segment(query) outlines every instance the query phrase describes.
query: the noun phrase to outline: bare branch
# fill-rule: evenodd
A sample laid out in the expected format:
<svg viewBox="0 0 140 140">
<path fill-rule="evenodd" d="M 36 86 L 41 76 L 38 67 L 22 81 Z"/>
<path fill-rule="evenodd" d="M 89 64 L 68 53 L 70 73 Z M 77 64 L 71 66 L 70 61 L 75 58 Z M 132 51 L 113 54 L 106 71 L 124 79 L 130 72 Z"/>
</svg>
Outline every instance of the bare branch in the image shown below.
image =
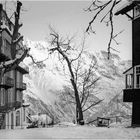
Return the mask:
<svg viewBox="0 0 140 140">
<path fill-rule="evenodd" d="M 97 6 L 95 3 L 96 1 L 92 3 L 94 7 L 94 6 L 97 7 L 97 9 L 94 9 L 95 11 L 98 10 L 97 13 L 95 15 L 92 20 L 90 21 L 88 26 L 86 30 L 87 33 L 90 29 L 92 29 L 91 25 L 92 26 L 93 23 L 99 14 L 111 3 L 111 0 L 101 6 Z M 99 10 L 98 9 L 99 9 Z"/>
<path fill-rule="evenodd" d="M 81 103 L 82 107 L 82 109 L 85 105 L 89 96 L 90 92 L 88 91 L 86 96 L 85 97 L 85 92 L 83 92 Z M 85 88 L 84 87 L 84 89 L 85 89 Z"/>
<path fill-rule="evenodd" d="M 100 21 L 101 22 L 102 22 L 106 19 L 108 18 L 107 22 L 106 20 L 105 22 L 107 26 L 110 25 L 110 36 L 108 44 L 108 49 L 107 47 L 108 53 L 108 59 L 109 59 L 111 51 L 110 50 L 110 49 L 114 50 L 116 49 L 112 49 L 111 45 L 113 40 L 118 46 L 119 44 L 115 39 L 115 38 L 117 35 L 113 35 L 114 33 L 113 17 L 113 13 L 115 8 L 122 0 L 110 0 L 107 2 L 99 2 L 98 0 L 94 0 L 91 5 L 90 5 L 86 11 L 95 12 L 97 13 L 93 16 L 93 18 L 89 23 L 88 28 L 87 26 L 86 32 L 93 32 L 92 26 L 99 15 L 105 11 L 106 13 L 106 9 L 108 10 L 106 14 L 104 15 L 103 16 Z M 118 35 L 121 33 L 123 32 L 121 30 L 119 34 L 118 32 Z"/>
<path fill-rule="evenodd" d="M 120 32 L 113 36 L 113 39 L 117 37 L 119 35 L 125 31 L 123 30 L 120 31 Z"/>
<path fill-rule="evenodd" d="M 26 57 L 29 50 L 30 49 L 26 49 L 22 55 L 21 57 L 17 58 L 14 59 L 12 63 L 7 65 L 5 63 L 6 71 L 6 72 L 16 68 L 19 64 L 19 63 L 23 61 L 25 57 Z"/>
<path fill-rule="evenodd" d="M 1 80 L 4 74 L 5 73 L 10 71 L 16 68 L 19 64 L 19 63 L 23 61 L 27 54 L 29 50 L 27 48 L 22 55 L 18 58 L 13 59 L 15 60 L 10 60 L 5 62 L 0 65 L 0 69 L 1 73 L 0 77 L 1 75 L 2 77 L 1 76 L 0 79 L 1 77 L 0 81 L 1 83 Z"/>
<path fill-rule="evenodd" d="M 108 45 L 108 60 L 110 56 L 110 49 L 113 37 L 114 28 L 113 21 L 113 10 L 116 3 L 116 0 L 114 0 L 114 1 L 110 10 L 110 17 L 109 15 L 110 21 L 111 31 L 110 35 L 110 39 Z"/>
<path fill-rule="evenodd" d="M 43 67 L 43 62 L 47 60 L 49 58 L 46 58 L 40 61 L 36 61 L 34 57 L 30 54 L 28 52 L 27 57 L 30 57 L 33 63 L 34 64 L 39 67 Z"/>
<path fill-rule="evenodd" d="M 81 70 L 81 64 L 79 59 L 76 67 L 75 69 L 74 67 L 75 76 L 75 80 L 77 85 L 78 79 L 79 73 L 78 75 L 80 68 Z"/>
<path fill-rule="evenodd" d="M 101 100 L 99 101 L 95 103 L 94 103 L 82 111 L 84 112 L 91 108 L 92 107 L 96 105 L 97 105 L 103 101 L 104 100 Z"/>
<path fill-rule="evenodd" d="M 81 56 L 83 52 L 85 44 L 85 38 L 82 44 L 82 48 L 80 52 L 77 57 L 71 60 L 71 63 L 74 61 L 78 60 Z"/>
<path fill-rule="evenodd" d="M 23 40 L 23 36 L 18 36 L 20 37 L 16 38 L 16 40 L 13 40 L 13 44 L 17 44 L 21 41 Z"/>
<path fill-rule="evenodd" d="M 18 27 L 19 29 L 24 25 L 22 23 L 21 24 L 20 23 Z"/>
<path fill-rule="evenodd" d="M 121 52 L 111 47 L 109 48 L 112 49 L 112 50 L 118 52 L 119 53 Z"/>
</svg>

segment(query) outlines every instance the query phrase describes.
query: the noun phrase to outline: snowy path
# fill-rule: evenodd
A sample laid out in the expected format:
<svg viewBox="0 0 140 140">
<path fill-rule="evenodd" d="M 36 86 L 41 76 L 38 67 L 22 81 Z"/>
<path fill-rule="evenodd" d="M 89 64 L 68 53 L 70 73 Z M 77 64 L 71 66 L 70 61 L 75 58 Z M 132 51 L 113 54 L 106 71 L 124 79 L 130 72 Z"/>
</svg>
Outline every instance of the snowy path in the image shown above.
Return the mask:
<svg viewBox="0 0 140 140">
<path fill-rule="evenodd" d="M 81 126 L 78 126 L 74 127 L 61 127 L 43 128 L 26 129 L 12 130 L 0 130 L 0 139 L 58 139 L 56 140 L 61 139 L 59 140 L 66 139 L 76 139 L 76 140 L 80 139 L 84 140 L 89 139 L 132 139 L 137 138 L 135 139 L 140 139 L 140 128 L 101 128 L 84 126 L 80 127 Z"/>
</svg>

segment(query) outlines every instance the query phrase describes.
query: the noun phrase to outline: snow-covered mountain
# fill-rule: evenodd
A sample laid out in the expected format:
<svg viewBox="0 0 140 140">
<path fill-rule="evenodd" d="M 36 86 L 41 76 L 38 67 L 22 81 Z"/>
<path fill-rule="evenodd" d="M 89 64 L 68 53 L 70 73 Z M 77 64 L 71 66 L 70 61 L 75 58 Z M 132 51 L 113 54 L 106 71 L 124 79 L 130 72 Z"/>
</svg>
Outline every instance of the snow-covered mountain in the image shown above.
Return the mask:
<svg viewBox="0 0 140 140">
<path fill-rule="evenodd" d="M 58 68 L 56 56 L 49 56 L 48 49 L 49 44 L 45 42 L 35 42 L 27 40 L 25 43 L 30 49 L 31 47 L 31 54 L 35 59 L 36 61 L 40 61 L 45 60 L 43 63 L 43 67 L 39 67 L 39 68 L 33 64 L 30 58 L 26 58 L 24 62 L 25 64 L 29 66 L 30 71 L 29 75 L 24 76 L 24 80 L 27 84 L 27 89 L 24 94 L 25 101 L 29 103 L 30 103 L 29 112 L 32 114 L 42 113 L 46 113 L 51 116 L 52 115 L 57 120 L 70 120 L 73 116 L 74 111 L 74 107 L 73 106 L 69 107 L 64 106 L 58 97 L 58 93 L 63 89 L 63 85 L 66 85 L 69 79 L 65 79 L 65 77 Z M 91 57 L 91 56 L 95 58 L 97 61 L 97 72 L 96 70 L 97 75 L 101 77 L 95 90 L 97 98 L 104 99 L 102 106 L 104 106 L 104 104 L 109 105 L 113 98 L 117 95 L 122 92 L 122 90 L 124 87 L 124 81 L 125 79 L 123 73 L 126 70 L 131 66 L 131 62 L 130 60 L 126 61 L 121 60 L 121 59 L 117 54 L 113 54 L 111 55 L 111 59 L 107 60 L 107 52 L 104 51 L 93 53 L 87 51 L 83 53 L 85 58 L 84 60 L 86 66 L 86 64 Z M 95 108 L 95 109 L 90 110 L 90 113 L 87 113 L 86 116 L 94 114 L 96 112 L 100 111 L 100 109 L 101 105 L 96 107 Z"/>
</svg>

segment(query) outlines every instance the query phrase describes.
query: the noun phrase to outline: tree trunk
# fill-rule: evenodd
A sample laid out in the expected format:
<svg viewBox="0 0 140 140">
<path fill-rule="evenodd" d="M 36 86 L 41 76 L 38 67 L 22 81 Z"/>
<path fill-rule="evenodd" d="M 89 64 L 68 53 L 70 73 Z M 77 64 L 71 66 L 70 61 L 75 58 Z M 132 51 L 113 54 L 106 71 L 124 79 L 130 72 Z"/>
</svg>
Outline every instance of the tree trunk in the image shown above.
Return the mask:
<svg viewBox="0 0 140 140">
<path fill-rule="evenodd" d="M 79 117 L 78 113 L 77 104 L 76 106 L 76 120 L 77 124 L 79 124 L 78 119 L 79 121 L 78 117 L 79 119 L 78 115 Z"/>
<path fill-rule="evenodd" d="M 20 1 L 17 1 L 17 5 L 15 15 L 15 20 L 14 29 L 12 37 L 11 49 L 12 53 L 12 59 L 14 59 L 16 55 L 16 43 L 13 42 L 19 37 L 19 31 L 18 33 L 20 26 L 19 24 L 20 12 L 22 4 Z"/>
<path fill-rule="evenodd" d="M 75 83 L 73 79 L 71 79 L 72 87 L 73 85 L 75 95 L 76 105 L 76 115 L 77 123 L 81 125 L 84 125 L 84 122 L 82 109 L 79 97 L 78 91 Z"/>
</svg>

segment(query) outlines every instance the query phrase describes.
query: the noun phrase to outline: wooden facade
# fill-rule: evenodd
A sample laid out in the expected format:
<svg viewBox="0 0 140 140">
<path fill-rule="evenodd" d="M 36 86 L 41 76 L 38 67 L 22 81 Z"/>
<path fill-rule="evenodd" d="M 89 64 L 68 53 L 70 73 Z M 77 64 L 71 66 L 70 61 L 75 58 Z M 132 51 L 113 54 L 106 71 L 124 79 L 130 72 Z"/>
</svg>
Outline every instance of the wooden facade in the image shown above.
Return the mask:
<svg viewBox="0 0 140 140">
<path fill-rule="evenodd" d="M 19 66 L 13 70 L 6 72 L 2 78 L 2 82 L 0 84 L 0 129 L 6 129 L 23 128 L 25 125 L 25 118 L 24 120 L 26 113 L 25 107 L 23 104 L 23 91 L 26 90 L 26 85 L 27 84 L 23 83 L 23 75 L 29 73 L 29 69 L 22 66 Z M 14 27 L 14 25 L 9 19 L 6 13 L 3 9 L 3 7 L 1 3 L 0 6 L 0 63 L 4 62 L 2 61 L 12 60 L 14 55 L 12 53 L 16 51 L 12 51 L 11 46 L 12 35 Z M 21 41 L 17 46 L 18 48 L 21 47 L 22 49 L 23 45 Z"/>
<path fill-rule="evenodd" d="M 132 102 L 132 121 L 131 125 L 135 127 L 140 126 L 140 5 L 140 1 L 134 0 L 133 0 L 129 2 L 119 10 L 116 13 L 116 15 L 118 15 L 120 14 L 128 16 L 132 21 L 132 67 L 125 72 L 124 72 L 126 79 L 126 89 L 123 90 L 123 101 L 126 102 Z M 130 10 L 132 14 L 130 16 Z"/>
</svg>

